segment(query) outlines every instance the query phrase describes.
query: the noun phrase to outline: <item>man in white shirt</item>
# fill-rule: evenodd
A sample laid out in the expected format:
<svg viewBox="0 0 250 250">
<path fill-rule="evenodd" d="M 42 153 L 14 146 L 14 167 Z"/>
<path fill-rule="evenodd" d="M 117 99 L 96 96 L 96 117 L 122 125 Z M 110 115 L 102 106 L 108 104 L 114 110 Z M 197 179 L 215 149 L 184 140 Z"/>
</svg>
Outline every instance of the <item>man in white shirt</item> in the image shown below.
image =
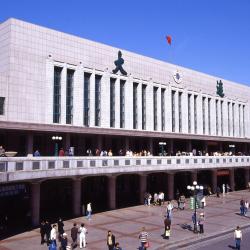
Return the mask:
<svg viewBox="0 0 250 250">
<path fill-rule="evenodd" d="M 234 232 L 234 236 L 236 247 L 235 249 L 240 250 L 240 246 L 242 238 L 242 233 L 239 226 L 237 226 L 236 230 Z"/>
<path fill-rule="evenodd" d="M 57 234 L 56 229 L 56 225 L 54 224 L 51 230 L 50 235 L 50 239 L 52 242 L 53 240 L 56 246 L 56 240 Z"/>
<path fill-rule="evenodd" d="M 80 248 L 85 248 L 86 246 L 86 238 L 87 230 L 84 226 L 84 223 L 82 223 L 80 229 L 79 227 L 79 232 L 80 236 L 79 234 L 80 242 Z"/>
</svg>

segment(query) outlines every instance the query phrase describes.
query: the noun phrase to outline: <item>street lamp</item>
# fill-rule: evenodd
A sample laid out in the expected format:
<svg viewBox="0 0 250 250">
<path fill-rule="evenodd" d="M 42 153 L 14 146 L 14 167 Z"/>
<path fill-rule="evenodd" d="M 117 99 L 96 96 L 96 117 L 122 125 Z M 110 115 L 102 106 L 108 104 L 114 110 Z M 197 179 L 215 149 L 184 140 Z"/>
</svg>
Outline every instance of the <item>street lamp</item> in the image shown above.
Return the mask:
<svg viewBox="0 0 250 250">
<path fill-rule="evenodd" d="M 55 142 L 54 155 L 54 156 L 58 156 L 59 147 L 58 144 L 62 139 L 62 137 L 60 136 L 52 136 L 52 140 Z"/>
<path fill-rule="evenodd" d="M 162 157 L 164 153 L 164 147 L 166 144 L 166 142 L 159 142 L 159 143 L 160 148 L 161 152 Z"/>
<path fill-rule="evenodd" d="M 194 181 L 192 186 L 188 185 L 187 188 L 188 190 L 192 191 L 194 198 L 194 228 L 193 232 L 196 233 L 198 232 L 197 227 L 197 220 L 196 207 L 197 199 L 197 195 L 200 190 L 203 190 L 203 186 L 199 186 L 197 183 L 197 181 Z"/>
</svg>

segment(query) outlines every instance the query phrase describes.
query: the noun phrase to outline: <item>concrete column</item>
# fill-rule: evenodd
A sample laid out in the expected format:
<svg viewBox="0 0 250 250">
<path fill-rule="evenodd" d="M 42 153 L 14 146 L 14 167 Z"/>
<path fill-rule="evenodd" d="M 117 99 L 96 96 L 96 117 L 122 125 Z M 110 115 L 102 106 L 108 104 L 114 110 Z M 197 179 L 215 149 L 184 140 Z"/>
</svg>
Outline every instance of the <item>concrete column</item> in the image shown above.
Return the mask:
<svg viewBox="0 0 250 250">
<path fill-rule="evenodd" d="M 175 131 L 172 131 L 178 133 L 179 131 L 179 91 L 175 91 L 174 99 L 175 105 Z"/>
<path fill-rule="evenodd" d="M 154 150 L 153 145 L 153 138 L 149 138 L 149 144 L 148 149 L 152 155 L 154 155 L 154 151 L 153 148 Z"/>
<path fill-rule="evenodd" d="M 40 223 L 40 182 L 32 182 L 31 185 L 31 222 L 34 227 L 39 225 Z"/>
<path fill-rule="evenodd" d="M 165 123 L 165 127 L 167 132 L 172 132 L 172 110 L 171 93 L 171 88 L 169 85 L 166 89 L 165 94 L 166 92 L 165 97 L 165 118 L 166 116 Z"/>
<path fill-rule="evenodd" d="M 234 173 L 234 169 L 230 169 L 229 172 L 230 170 L 230 174 L 229 178 L 230 184 L 229 184 L 231 188 L 232 191 L 235 191 L 235 182 Z"/>
<path fill-rule="evenodd" d="M 34 137 L 32 133 L 28 133 L 27 138 L 26 150 L 27 154 L 33 154 L 34 151 L 33 146 L 33 137 Z M 38 150 L 40 151 L 39 148 Z"/>
<path fill-rule="evenodd" d="M 173 139 L 169 139 L 169 143 L 167 145 L 168 155 L 171 156 L 169 155 L 173 154 Z"/>
<path fill-rule="evenodd" d="M 245 188 L 248 188 L 249 176 L 249 168 L 246 168 L 245 171 Z"/>
<path fill-rule="evenodd" d="M 167 186 L 168 184 L 167 193 L 167 198 L 170 200 L 174 199 L 174 173 L 168 173 L 167 180 Z"/>
<path fill-rule="evenodd" d="M 125 128 L 128 129 L 133 129 L 133 80 L 131 76 L 129 76 L 125 83 Z"/>
<path fill-rule="evenodd" d="M 136 129 L 141 130 L 142 128 L 142 85 L 141 80 L 139 84 L 138 82 L 137 91 L 137 103 L 138 111 L 137 109 L 138 115 L 138 128 Z"/>
<path fill-rule="evenodd" d="M 182 132 L 184 133 L 188 133 L 188 96 L 187 91 L 185 88 L 182 95 Z"/>
<path fill-rule="evenodd" d="M 119 75 L 115 82 L 115 128 L 120 128 L 120 80 Z M 126 103 L 125 104 L 126 106 Z"/>
<path fill-rule="evenodd" d="M 108 199 L 109 209 L 116 209 L 116 176 L 111 175 L 113 176 L 108 176 Z"/>
<path fill-rule="evenodd" d="M 154 120 L 153 113 L 153 88 L 152 81 L 150 81 L 146 88 L 146 130 L 151 131 L 153 131 Z"/>
<path fill-rule="evenodd" d="M 188 152 L 192 152 L 192 141 L 190 140 L 189 139 L 187 143 L 187 147 L 186 151 Z"/>
<path fill-rule="evenodd" d="M 197 177 L 197 171 L 192 171 L 191 174 L 191 183 L 192 181 L 191 185 L 192 185 L 194 181 L 198 182 Z"/>
<path fill-rule="evenodd" d="M 100 150 L 102 150 L 103 145 L 102 141 L 102 137 L 103 136 L 99 135 L 97 137 L 97 148 Z"/>
<path fill-rule="evenodd" d="M 199 134 L 203 134 L 203 124 L 202 109 L 202 95 L 199 93 L 197 97 L 197 133 Z"/>
<path fill-rule="evenodd" d="M 162 131 L 162 115 L 161 100 L 161 89 L 162 88 L 158 87 L 157 92 L 157 131 Z"/>
<path fill-rule="evenodd" d="M 217 170 L 215 169 L 216 170 L 212 170 L 212 192 L 216 192 L 217 186 Z"/>
<path fill-rule="evenodd" d="M 68 132 L 66 135 L 65 133 L 64 144 L 63 142 L 64 146 L 64 150 L 68 150 L 70 146 L 71 142 L 70 141 L 70 135 Z"/>
<path fill-rule="evenodd" d="M 82 126 L 83 124 L 83 106 L 84 100 L 83 102 L 84 84 L 83 66 L 81 62 L 77 67 L 75 72 L 74 75 L 73 97 L 73 124 L 77 126 Z"/>
<path fill-rule="evenodd" d="M 129 137 L 126 137 L 125 140 L 125 153 L 126 155 L 126 151 L 130 149 L 129 146 L 130 148 L 129 141 Z"/>
<path fill-rule="evenodd" d="M 140 177 L 140 204 L 144 204 L 144 194 L 146 193 L 147 189 L 147 175 L 145 174 L 141 174 L 139 175 Z"/>
<path fill-rule="evenodd" d="M 73 179 L 72 192 L 73 202 L 72 206 L 73 204 L 73 213 L 75 217 L 77 217 L 81 215 L 81 179 L 79 178 L 75 178 L 77 179 Z"/>
</svg>

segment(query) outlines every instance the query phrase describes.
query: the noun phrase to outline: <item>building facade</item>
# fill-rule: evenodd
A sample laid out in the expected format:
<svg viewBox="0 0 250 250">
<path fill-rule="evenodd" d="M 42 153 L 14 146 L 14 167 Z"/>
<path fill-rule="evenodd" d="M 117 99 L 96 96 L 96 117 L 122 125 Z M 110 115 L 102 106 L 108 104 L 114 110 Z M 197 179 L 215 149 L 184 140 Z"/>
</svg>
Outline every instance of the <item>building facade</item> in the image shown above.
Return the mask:
<svg viewBox="0 0 250 250">
<path fill-rule="evenodd" d="M 124 194 L 110 197 L 107 207 L 112 208 L 119 207 L 119 197 L 126 197 L 127 204 L 137 204 L 146 190 L 156 191 L 155 187 L 168 191 L 168 198 L 172 199 L 181 179 L 191 180 L 197 178 L 197 168 L 188 169 L 189 174 L 173 169 L 166 168 L 165 177 L 158 172 L 164 172 L 164 163 L 161 169 L 137 170 L 137 175 L 128 170 L 126 175 L 122 175 L 120 170 L 100 173 L 77 172 L 68 178 L 67 173 L 55 177 L 43 175 L 32 178 L 7 179 L 17 170 L 18 163 L 22 163 L 23 170 L 29 166 L 22 156 L 32 154 L 37 148 L 42 156 L 54 156 L 60 147 L 66 150 L 73 146 L 75 156 L 87 156 L 90 149 L 94 157 L 97 149 L 112 150 L 113 156 L 124 155 L 126 151 L 131 150 L 138 156 L 145 150 L 154 156 L 174 156 L 183 152 L 190 152 L 194 155 L 212 155 L 216 152 L 229 152 L 233 154 L 248 155 L 250 138 L 249 121 L 249 104 L 250 96 L 249 87 L 243 85 L 123 50 L 11 18 L 0 24 L 0 145 L 3 145 L 6 151 L 16 151 L 21 158 L 17 160 L 8 159 L 17 163 L 13 169 L 3 160 L 2 170 L 6 175 L 2 178 L 3 188 L 10 182 L 22 193 L 24 189 L 29 193 L 31 201 L 38 201 L 31 195 L 39 192 L 39 208 L 32 206 L 32 221 L 35 226 L 41 217 L 40 213 L 47 217 L 45 204 L 47 200 L 46 194 L 52 185 L 56 191 L 57 181 L 64 185 L 66 192 L 77 205 L 74 205 L 74 216 L 80 213 L 80 203 L 86 203 L 85 197 L 101 199 L 95 195 L 100 192 L 104 198 L 115 190 Z M 217 186 L 217 176 L 228 176 L 223 181 L 234 184 L 233 178 L 244 179 L 241 189 L 249 179 L 248 159 L 242 166 L 221 158 L 222 163 L 233 163 L 242 169 L 237 178 L 233 173 L 231 164 L 230 169 L 216 161 L 206 170 L 211 172 L 210 185 Z M 138 199 L 130 203 L 130 189 L 126 190 L 128 182 L 134 188 L 138 187 Z M 91 194 L 92 185 L 106 187 L 104 194 L 99 190 Z M 72 190 L 83 190 L 76 197 L 69 194 Z M 201 181 L 205 182 L 207 173 L 199 174 Z M 215 169 L 223 168 L 224 174 L 211 171 Z M 39 168 L 34 170 L 42 170 L 42 163 L 38 161 Z M 44 187 L 40 198 L 40 185 Z M 46 164 L 50 162 L 58 163 L 50 158 Z M 71 207 L 67 213 L 72 214 Z M 79 180 L 84 177 L 86 182 Z M 126 160 L 120 165 L 126 165 Z M 200 163 L 200 168 L 205 161 Z"/>
</svg>

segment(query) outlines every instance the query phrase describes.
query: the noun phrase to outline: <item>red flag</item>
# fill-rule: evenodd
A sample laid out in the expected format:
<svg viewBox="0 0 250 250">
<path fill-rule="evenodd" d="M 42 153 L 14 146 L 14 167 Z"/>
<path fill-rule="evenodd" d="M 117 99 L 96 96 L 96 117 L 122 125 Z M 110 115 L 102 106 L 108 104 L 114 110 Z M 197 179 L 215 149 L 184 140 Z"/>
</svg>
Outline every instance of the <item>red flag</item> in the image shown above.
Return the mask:
<svg viewBox="0 0 250 250">
<path fill-rule="evenodd" d="M 171 36 L 167 35 L 166 38 L 168 44 L 171 45 L 172 40 Z"/>
</svg>

